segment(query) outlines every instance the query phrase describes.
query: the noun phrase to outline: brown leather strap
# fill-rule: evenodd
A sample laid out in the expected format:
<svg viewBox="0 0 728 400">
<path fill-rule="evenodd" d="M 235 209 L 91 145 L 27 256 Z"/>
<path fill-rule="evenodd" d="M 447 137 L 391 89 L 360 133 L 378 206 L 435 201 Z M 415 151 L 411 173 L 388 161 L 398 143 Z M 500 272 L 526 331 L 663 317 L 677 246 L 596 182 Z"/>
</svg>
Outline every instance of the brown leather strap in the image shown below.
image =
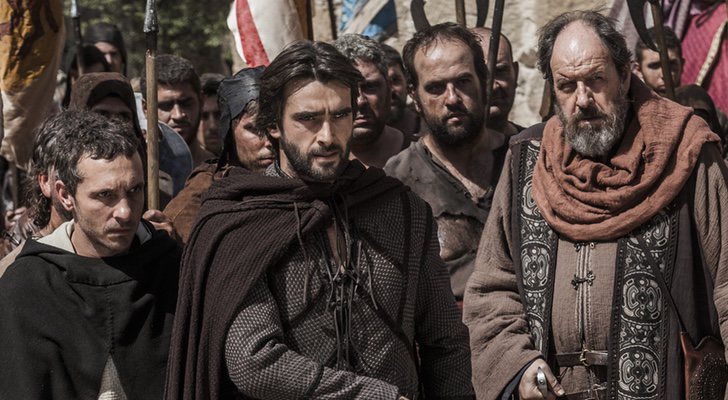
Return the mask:
<svg viewBox="0 0 728 400">
<path fill-rule="evenodd" d="M 597 400 L 606 399 L 606 388 L 601 388 L 597 389 L 594 389 L 586 391 L 568 394 L 567 394 L 559 399 L 574 400 Z"/>
<path fill-rule="evenodd" d="M 609 362 L 609 354 L 605 351 L 595 351 L 585 350 L 581 352 L 567 353 L 556 354 L 556 359 L 558 366 L 563 368 L 577 366 L 607 366 Z"/>
</svg>

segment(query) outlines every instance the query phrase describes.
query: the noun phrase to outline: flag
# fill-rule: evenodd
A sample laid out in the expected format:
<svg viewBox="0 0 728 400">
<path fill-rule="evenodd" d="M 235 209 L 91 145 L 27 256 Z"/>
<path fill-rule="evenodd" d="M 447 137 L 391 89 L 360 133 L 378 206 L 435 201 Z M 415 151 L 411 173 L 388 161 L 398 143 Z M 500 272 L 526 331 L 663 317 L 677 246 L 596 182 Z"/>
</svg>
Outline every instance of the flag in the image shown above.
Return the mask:
<svg viewBox="0 0 728 400">
<path fill-rule="evenodd" d="M 267 65 L 282 51 L 285 46 L 294 41 L 304 39 L 304 34 L 307 30 L 307 17 L 299 12 L 302 1 L 292 0 L 234 0 L 227 20 L 228 26 L 234 36 L 237 50 L 241 57 L 249 67 L 255 67 L 261 65 Z"/>
<path fill-rule="evenodd" d="M 4 131 L 0 153 L 5 159 L 21 168 L 25 169 L 32 155 L 33 134 L 35 129 L 55 107 L 53 97 L 65 36 L 64 32 L 62 4 L 61 0 L 16 0 L 0 2 L 0 89 L 2 93 Z"/>
<path fill-rule="evenodd" d="M 343 0 L 343 4 L 341 20 L 339 28 L 339 32 L 343 34 L 350 33 L 355 33 L 364 35 L 378 41 L 382 41 L 391 36 L 397 32 L 397 23 L 396 6 L 394 0 Z"/>
</svg>

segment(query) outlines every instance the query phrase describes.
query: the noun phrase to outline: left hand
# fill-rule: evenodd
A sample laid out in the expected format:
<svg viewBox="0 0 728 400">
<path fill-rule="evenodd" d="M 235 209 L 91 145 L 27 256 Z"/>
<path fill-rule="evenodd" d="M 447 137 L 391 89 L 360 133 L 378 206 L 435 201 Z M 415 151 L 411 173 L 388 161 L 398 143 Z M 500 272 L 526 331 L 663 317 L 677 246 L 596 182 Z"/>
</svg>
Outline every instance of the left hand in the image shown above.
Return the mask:
<svg viewBox="0 0 728 400">
<path fill-rule="evenodd" d="M 170 218 L 165 215 L 162 211 L 154 209 L 149 209 L 144 213 L 142 217 L 153 225 L 156 230 L 164 231 L 172 238 L 179 241 L 180 239 L 172 222 Z"/>
</svg>

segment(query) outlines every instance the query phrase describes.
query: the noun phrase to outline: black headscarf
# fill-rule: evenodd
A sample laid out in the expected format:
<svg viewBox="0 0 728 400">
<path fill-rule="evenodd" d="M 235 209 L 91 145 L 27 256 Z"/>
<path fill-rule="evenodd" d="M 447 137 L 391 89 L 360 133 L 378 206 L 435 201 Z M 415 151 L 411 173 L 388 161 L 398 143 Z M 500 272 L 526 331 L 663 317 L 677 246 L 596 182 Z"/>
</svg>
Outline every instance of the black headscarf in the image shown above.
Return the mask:
<svg viewBox="0 0 728 400">
<path fill-rule="evenodd" d="M 260 66 L 253 68 L 246 68 L 241 70 L 231 77 L 228 77 L 222 80 L 217 92 L 218 104 L 221 115 L 220 117 L 219 132 L 223 145 L 223 149 L 217 166 L 222 166 L 228 163 L 230 159 L 237 160 L 235 145 L 229 145 L 235 141 L 227 137 L 235 131 L 232 125 L 234 119 L 244 113 L 249 103 L 259 98 L 260 90 L 260 78 L 265 68 Z"/>
</svg>

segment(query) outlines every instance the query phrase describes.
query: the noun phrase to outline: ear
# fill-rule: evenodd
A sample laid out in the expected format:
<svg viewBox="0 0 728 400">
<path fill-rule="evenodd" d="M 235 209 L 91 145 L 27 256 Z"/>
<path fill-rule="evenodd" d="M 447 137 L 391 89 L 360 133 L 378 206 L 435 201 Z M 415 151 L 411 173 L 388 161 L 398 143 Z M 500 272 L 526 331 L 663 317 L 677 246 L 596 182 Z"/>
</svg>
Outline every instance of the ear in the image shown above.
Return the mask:
<svg viewBox="0 0 728 400">
<path fill-rule="evenodd" d="M 52 181 L 47 173 L 43 173 L 38 175 L 37 180 L 42 193 L 46 198 L 51 198 L 52 192 L 54 189 Z"/>
<path fill-rule="evenodd" d="M 67 189 L 66 185 L 60 180 L 55 180 L 53 187 L 53 190 L 65 210 L 72 212 L 75 206 L 75 201 L 73 197 Z"/>
<path fill-rule="evenodd" d="M 416 90 L 413 85 L 408 85 L 408 93 L 411 98 L 412 98 L 414 106 L 415 106 L 415 110 L 418 114 L 422 114 L 421 108 L 422 110 L 420 103 Z"/>
<path fill-rule="evenodd" d="M 513 62 L 514 80 L 516 83 L 517 86 L 519 74 L 519 63 L 517 62 Z"/>
<path fill-rule="evenodd" d="M 268 129 L 269 136 L 276 140 L 280 140 L 281 134 L 280 130 L 277 124 L 275 124 Z"/>
<path fill-rule="evenodd" d="M 620 83 L 621 86 L 624 92 L 624 93 L 628 93 L 630 87 L 632 74 L 628 65 L 627 67 L 626 65 L 624 73 L 624 77 Z"/>
<path fill-rule="evenodd" d="M 142 98 L 142 108 L 145 116 L 148 115 L 147 110 L 147 102 L 145 98 L 143 96 Z"/>
</svg>

